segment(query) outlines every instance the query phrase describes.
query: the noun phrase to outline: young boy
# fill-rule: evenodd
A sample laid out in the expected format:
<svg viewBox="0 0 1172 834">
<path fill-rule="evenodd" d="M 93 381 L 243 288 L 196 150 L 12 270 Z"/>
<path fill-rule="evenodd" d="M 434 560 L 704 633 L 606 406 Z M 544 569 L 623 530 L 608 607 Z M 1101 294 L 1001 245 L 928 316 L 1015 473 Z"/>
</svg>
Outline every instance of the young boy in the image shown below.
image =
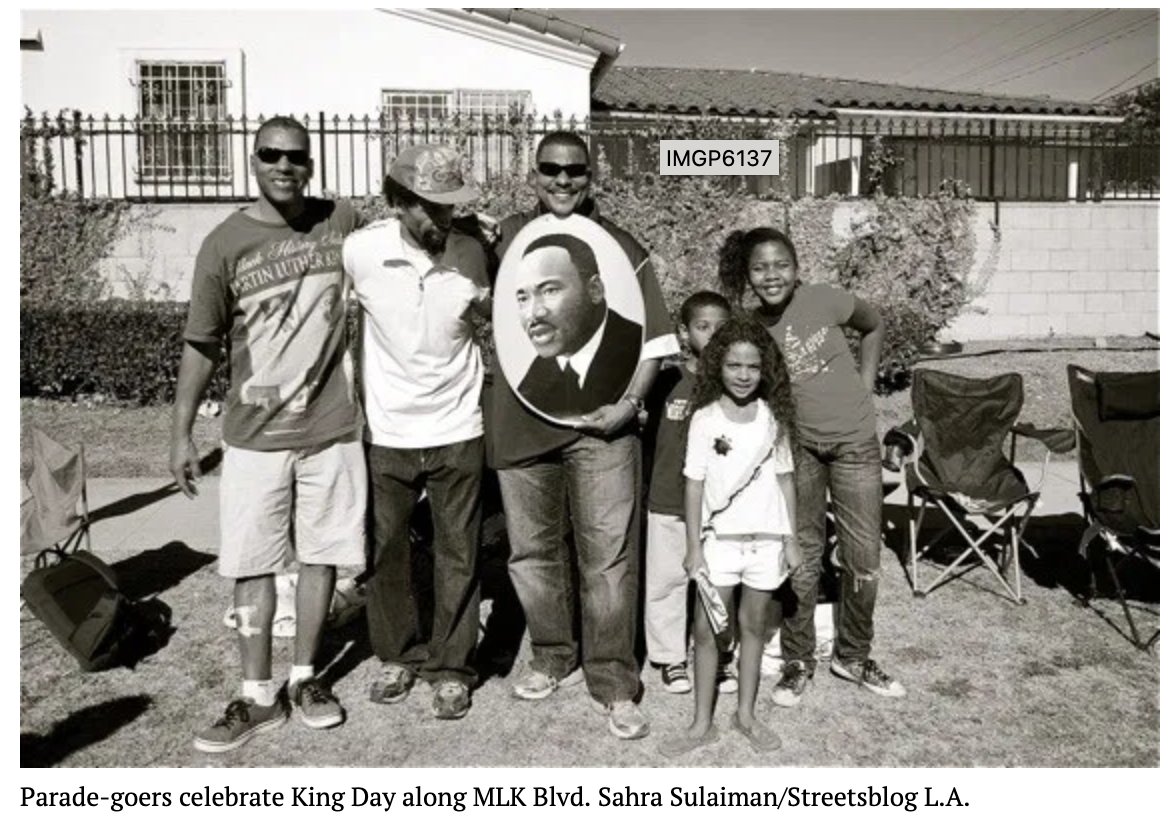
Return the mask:
<svg viewBox="0 0 1172 834">
<path fill-rule="evenodd" d="M 732 309 L 723 295 L 710 291 L 699 291 L 686 299 L 681 308 L 677 336 L 687 354 L 684 363 L 665 364 L 648 399 L 655 405 L 649 436 L 654 432 L 655 444 L 648 498 L 645 619 L 644 626 L 649 663 L 659 668 L 663 687 L 669 693 L 684 694 L 692 691 L 687 670 L 687 619 L 688 577 L 682 566 L 686 549 L 683 464 L 686 440 L 686 420 L 696 378 L 698 356 L 719 327 L 729 318 Z M 717 681 L 720 692 L 735 692 L 738 684 L 731 653 L 721 658 Z"/>
</svg>

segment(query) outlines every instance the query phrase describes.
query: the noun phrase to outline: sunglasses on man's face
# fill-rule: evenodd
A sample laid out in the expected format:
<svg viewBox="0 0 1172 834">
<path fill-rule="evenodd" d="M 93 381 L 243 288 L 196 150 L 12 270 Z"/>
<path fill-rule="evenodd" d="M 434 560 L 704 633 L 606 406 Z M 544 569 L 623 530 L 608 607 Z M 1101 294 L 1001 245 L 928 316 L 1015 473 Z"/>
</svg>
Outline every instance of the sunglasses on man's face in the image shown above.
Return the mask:
<svg viewBox="0 0 1172 834">
<path fill-rule="evenodd" d="M 268 147 L 258 147 L 255 151 L 256 157 L 265 164 L 276 164 L 284 155 L 293 166 L 306 166 L 310 160 L 310 151 L 302 149 L 288 149 Z"/>
<path fill-rule="evenodd" d="M 587 164 L 581 163 L 574 163 L 567 165 L 562 165 L 551 162 L 539 162 L 537 165 L 538 172 L 544 176 L 552 178 L 558 177 L 563 171 L 571 178 L 579 178 L 587 176 L 590 172 L 590 168 Z"/>
</svg>

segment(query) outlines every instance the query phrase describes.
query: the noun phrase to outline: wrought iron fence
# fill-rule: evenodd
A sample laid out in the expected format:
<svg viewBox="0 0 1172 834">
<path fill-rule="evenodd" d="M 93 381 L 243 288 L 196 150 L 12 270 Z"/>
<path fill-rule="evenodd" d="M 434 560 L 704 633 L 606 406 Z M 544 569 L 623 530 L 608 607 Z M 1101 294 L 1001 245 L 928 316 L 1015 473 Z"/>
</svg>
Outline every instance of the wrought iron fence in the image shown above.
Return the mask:
<svg viewBox="0 0 1172 834">
<path fill-rule="evenodd" d="M 666 137 L 782 137 L 785 144 L 779 175 L 739 178 L 753 193 L 866 196 L 880 189 L 890 195 L 932 194 L 946 181 L 963 181 L 976 199 L 1012 201 L 1150 199 L 1159 198 L 1159 131 L 1140 132 L 1118 124 L 1034 121 L 1004 118 L 870 118 L 812 121 L 644 119 L 598 116 L 586 121 L 502 117 L 443 121 L 403 120 L 380 116 L 328 116 L 321 113 L 301 119 L 310 132 L 316 171 L 309 192 L 361 196 L 379 193 L 390 160 L 404 147 L 422 142 L 448 142 L 463 149 L 478 180 L 528 169 L 535 139 L 555 129 L 567 128 L 587 134 L 596 156 L 605 156 L 614 176 L 636 176 L 658 171 L 658 139 Z M 77 113 L 25 118 L 21 124 L 22 188 L 149 202 L 244 201 L 256 195 L 248 164 L 254 132 L 264 117 L 168 120 L 84 115 Z"/>
</svg>

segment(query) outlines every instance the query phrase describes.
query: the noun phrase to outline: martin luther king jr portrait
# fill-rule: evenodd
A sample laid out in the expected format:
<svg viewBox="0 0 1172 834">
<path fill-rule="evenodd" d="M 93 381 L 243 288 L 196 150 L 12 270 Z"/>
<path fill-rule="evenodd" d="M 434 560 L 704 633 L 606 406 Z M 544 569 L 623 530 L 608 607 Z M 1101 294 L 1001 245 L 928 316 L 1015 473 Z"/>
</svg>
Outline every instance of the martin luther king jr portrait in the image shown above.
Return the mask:
<svg viewBox="0 0 1172 834">
<path fill-rule="evenodd" d="M 643 328 L 607 306 L 606 291 L 594 252 L 588 243 L 571 234 L 550 234 L 538 238 L 526 247 L 520 262 L 515 289 L 521 325 L 537 354 L 515 390 L 531 407 L 558 420 L 573 420 L 603 405 L 614 403 L 623 396 L 639 361 Z"/>
</svg>

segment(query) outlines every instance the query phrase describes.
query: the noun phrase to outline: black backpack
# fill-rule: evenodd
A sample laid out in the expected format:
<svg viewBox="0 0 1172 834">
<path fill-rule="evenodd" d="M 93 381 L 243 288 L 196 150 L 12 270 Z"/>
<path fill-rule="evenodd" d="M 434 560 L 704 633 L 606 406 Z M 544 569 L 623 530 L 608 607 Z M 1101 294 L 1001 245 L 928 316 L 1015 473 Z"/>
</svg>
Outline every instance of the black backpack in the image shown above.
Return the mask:
<svg viewBox="0 0 1172 834">
<path fill-rule="evenodd" d="M 21 593 L 32 612 L 46 625 L 52 634 L 77 660 L 83 671 L 98 671 L 120 665 L 130 665 L 161 646 L 170 635 L 168 608 L 160 602 L 136 603 L 122 594 L 113 570 L 101 559 L 82 549 L 69 553 L 56 549 L 44 551 L 37 556 L 34 569 L 21 584 Z"/>
</svg>

